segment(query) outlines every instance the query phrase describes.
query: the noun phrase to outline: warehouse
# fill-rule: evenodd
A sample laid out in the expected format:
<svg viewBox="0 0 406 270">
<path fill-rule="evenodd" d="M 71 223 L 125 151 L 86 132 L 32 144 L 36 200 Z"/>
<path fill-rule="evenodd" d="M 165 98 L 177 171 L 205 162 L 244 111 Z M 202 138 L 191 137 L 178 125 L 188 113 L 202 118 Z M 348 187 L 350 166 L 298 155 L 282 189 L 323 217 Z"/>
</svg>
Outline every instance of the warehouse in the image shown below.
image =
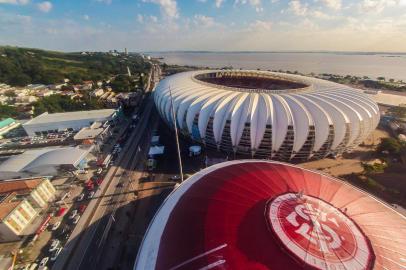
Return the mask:
<svg viewBox="0 0 406 270">
<path fill-rule="evenodd" d="M 46 112 L 38 116 L 23 124 L 23 126 L 28 135 L 31 136 L 39 135 L 54 132 L 69 130 L 77 131 L 83 128 L 91 125 L 95 122 L 103 122 L 115 119 L 118 115 L 118 111 L 113 109 L 104 109 L 102 110 L 80 111 L 72 112 L 56 113 L 50 114 Z"/>
</svg>

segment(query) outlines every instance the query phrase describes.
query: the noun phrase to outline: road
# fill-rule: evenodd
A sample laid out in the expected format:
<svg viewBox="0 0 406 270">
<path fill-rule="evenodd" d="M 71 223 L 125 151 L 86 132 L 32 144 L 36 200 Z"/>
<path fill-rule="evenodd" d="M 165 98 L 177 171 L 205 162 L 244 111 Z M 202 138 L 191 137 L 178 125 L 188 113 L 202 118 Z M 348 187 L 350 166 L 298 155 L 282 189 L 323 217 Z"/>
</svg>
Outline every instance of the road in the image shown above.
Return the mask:
<svg viewBox="0 0 406 270">
<path fill-rule="evenodd" d="M 118 165 L 111 167 L 105 177 L 105 179 L 88 206 L 82 217 L 72 233 L 67 244 L 52 269 L 108 269 L 98 263 L 102 262 L 101 255 L 106 253 L 106 250 L 112 247 L 106 244 L 106 239 L 109 237 L 110 231 L 117 227 L 116 223 L 124 224 L 123 220 L 117 222 L 117 212 L 122 210 L 125 205 L 129 204 L 136 199 L 135 191 L 137 190 L 139 176 L 133 172 L 133 169 L 142 167 L 148 148 L 153 129 L 157 122 L 158 117 L 155 111 L 152 95 L 146 100 L 146 104 L 137 126 L 133 131 L 124 146 L 121 154 L 117 160 Z M 151 92 L 159 78 L 160 72 L 159 66 L 153 65 L 151 76 L 149 78 L 146 90 Z M 114 252 L 111 251 L 107 253 L 110 258 Z"/>
</svg>

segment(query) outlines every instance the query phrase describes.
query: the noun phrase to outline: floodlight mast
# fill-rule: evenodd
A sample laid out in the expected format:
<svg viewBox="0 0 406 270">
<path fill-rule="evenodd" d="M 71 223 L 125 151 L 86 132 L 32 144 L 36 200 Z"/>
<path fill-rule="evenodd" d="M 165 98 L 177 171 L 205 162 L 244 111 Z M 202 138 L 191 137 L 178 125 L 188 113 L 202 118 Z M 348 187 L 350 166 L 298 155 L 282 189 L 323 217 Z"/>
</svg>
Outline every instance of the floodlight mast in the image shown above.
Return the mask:
<svg viewBox="0 0 406 270">
<path fill-rule="evenodd" d="M 169 87 L 170 101 L 172 116 L 175 132 L 176 141 L 178 158 L 179 163 L 179 167 L 180 173 L 181 183 L 184 181 L 183 172 L 182 162 L 180 150 L 180 146 L 179 142 L 177 126 L 174 109 L 173 104 L 173 99 L 170 85 Z"/>
</svg>

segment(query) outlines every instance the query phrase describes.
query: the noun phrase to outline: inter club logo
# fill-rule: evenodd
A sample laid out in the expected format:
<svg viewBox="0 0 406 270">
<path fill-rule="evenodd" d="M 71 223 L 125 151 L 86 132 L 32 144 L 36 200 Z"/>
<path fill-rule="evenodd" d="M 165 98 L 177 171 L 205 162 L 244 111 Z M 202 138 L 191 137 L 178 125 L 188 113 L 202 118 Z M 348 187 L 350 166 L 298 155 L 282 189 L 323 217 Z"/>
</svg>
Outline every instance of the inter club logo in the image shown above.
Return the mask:
<svg viewBox="0 0 406 270">
<path fill-rule="evenodd" d="M 366 237 L 354 223 L 354 222 L 343 213 L 333 206 L 317 198 L 301 194 L 291 193 L 286 193 L 277 197 L 268 203 L 267 216 L 268 222 L 274 234 L 291 254 L 312 268 L 317 269 L 330 269 L 334 270 L 355 269 L 371 269 L 373 265 L 373 260 L 374 256 L 370 245 Z"/>
</svg>

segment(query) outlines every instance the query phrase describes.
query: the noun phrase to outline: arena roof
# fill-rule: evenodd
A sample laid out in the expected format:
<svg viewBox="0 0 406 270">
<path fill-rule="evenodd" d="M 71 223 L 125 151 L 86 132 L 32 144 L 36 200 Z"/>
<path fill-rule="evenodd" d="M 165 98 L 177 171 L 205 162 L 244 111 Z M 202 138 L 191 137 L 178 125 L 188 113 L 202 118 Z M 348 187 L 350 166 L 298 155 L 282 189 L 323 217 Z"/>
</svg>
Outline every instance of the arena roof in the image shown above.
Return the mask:
<svg viewBox="0 0 406 270">
<path fill-rule="evenodd" d="M 137 257 L 135 269 L 169 269 L 173 270 L 194 269 L 279 269 L 283 270 L 308 269 L 404 269 L 406 265 L 406 218 L 378 199 L 340 180 L 291 165 L 281 163 L 255 160 L 243 160 L 222 163 L 200 171 L 180 185 L 165 201 L 150 224 Z"/>
<path fill-rule="evenodd" d="M 79 111 L 72 112 L 56 113 L 50 114 L 46 112 L 32 119 L 24 124 L 24 126 L 29 125 L 39 124 L 43 124 L 57 122 L 83 120 L 91 119 L 106 118 L 110 117 L 117 111 L 113 109 L 104 109 L 102 110 Z"/>
<path fill-rule="evenodd" d="M 225 151 L 283 160 L 318 158 L 352 149 L 359 144 L 376 128 L 380 118 L 378 105 L 361 91 L 339 84 L 314 78 L 296 75 L 262 71 L 230 70 L 205 70 L 180 73 L 170 76 L 159 83 L 154 95 L 155 103 L 163 119 L 173 127 L 169 88 L 171 89 L 174 109 L 178 126 L 183 133 L 195 140 Z"/>
</svg>

